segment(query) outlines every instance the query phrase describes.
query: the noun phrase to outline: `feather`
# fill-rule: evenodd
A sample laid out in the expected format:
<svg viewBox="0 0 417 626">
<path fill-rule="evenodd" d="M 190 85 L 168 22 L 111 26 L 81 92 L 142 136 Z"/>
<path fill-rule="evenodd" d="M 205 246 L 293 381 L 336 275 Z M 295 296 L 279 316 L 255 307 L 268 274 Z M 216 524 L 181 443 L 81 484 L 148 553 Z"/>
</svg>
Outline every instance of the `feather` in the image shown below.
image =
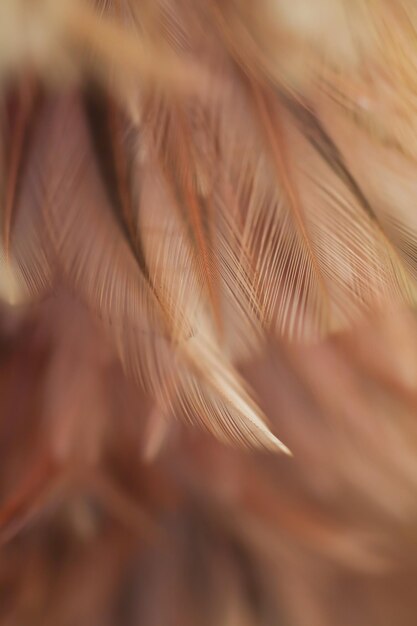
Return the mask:
<svg viewBox="0 0 417 626">
<path fill-rule="evenodd" d="M 29 84 L 26 92 L 23 86 L 21 95 L 16 94 L 16 109 L 14 119 L 8 125 L 7 103 L 3 101 L 1 125 L 1 145 L 0 172 L 3 192 L 1 196 L 2 228 L 2 243 L 0 247 L 0 263 L 3 287 L 2 296 L 6 301 L 15 304 L 30 300 L 34 296 L 43 296 L 50 289 L 54 273 L 50 261 L 48 240 L 42 225 L 41 211 L 44 191 L 40 182 L 42 177 L 41 164 L 44 137 L 39 129 L 37 110 L 32 99 L 34 86 Z"/>
<path fill-rule="evenodd" d="M 99 173 L 91 156 L 91 145 L 80 101 L 71 96 L 51 100 L 44 110 L 40 125 L 48 137 L 45 147 L 43 170 L 47 201 L 43 204 L 45 225 L 62 272 L 69 282 L 90 308 L 99 312 L 121 350 L 126 364 L 131 360 L 134 364 L 131 370 L 145 384 L 156 390 L 161 400 L 171 402 L 180 395 L 183 410 L 188 419 L 200 420 L 220 434 L 221 428 L 215 425 L 217 420 L 233 439 L 239 432 L 252 433 L 255 441 L 266 444 L 278 445 L 278 441 L 265 428 L 255 406 L 248 398 L 227 363 L 223 363 L 220 354 L 205 346 L 203 354 L 200 344 L 192 349 L 179 346 L 173 351 L 172 341 L 178 336 L 177 310 L 170 307 L 162 292 L 150 287 L 152 283 L 144 273 L 116 218 L 117 208 L 113 211 L 100 182 Z M 65 150 L 61 149 L 61 136 L 67 137 Z M 199 379 L 205 386 L 205 391 L 199 389 Z M 235 426 L 229 429 L 227 420 L 231 420 Z M 184 400 L 188 392 L 195 397 Z"/>
<path fill-rule="evenodd" d="M 30 132 L 30 122 L 34 107 L 34 87 L 29 80 L 22 81 L 14 102 L 13 101 L 5 105 L 11 112 L 13 117 L 7 125 L 7 112 L 5 113 L 6 117 L 2 124 L 2 133 L 9 136 L 5 140 L 5 151 L 4 160 L 8 165 L 3 203 L 3 242 L 6 255 L 8 254 L 15 203 L 23 173 L 24 161 L 27 152 Z"/>
<path fill-rule="evenodd" d="M 213 254 L 213 186 L 216 175 L 214 133 L 209 120 L 204 118 L 204 111 L 197 106 L 194 111 L 187 111 L 175 103 L 168 107 L 163 103 L 151 102 L 150 107 L 155 109 L 157 113 L 156 117 L 157 133 L 154 141 L 162 166 L 165 177 L 172 191 L 175 205 L 182 214 L 187 226 L 198 265 L 198 270 L 202 275 L 202 281 L 206 288 L 213 314 L 219 333 L 223 331 L 218 299 L 218 290 L 219 274 L 216 260 Z M 194 121 L 194 128 L 190 127 Z"/>
</svg>

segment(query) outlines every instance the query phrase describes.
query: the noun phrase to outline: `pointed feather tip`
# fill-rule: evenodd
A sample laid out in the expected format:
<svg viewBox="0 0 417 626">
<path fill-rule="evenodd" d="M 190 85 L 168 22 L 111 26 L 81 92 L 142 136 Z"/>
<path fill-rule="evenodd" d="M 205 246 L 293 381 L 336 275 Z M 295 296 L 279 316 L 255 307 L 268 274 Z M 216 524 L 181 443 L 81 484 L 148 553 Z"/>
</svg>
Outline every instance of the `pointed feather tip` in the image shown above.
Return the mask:
<svg viewBox="0 0 417 626">
<path fill-rule="evenodd" d="M 278 450 L 289 457 L 293 458 L 293 454 L 291 450 L 282 442 L 278 439 L 279 438 L 274 437 L 274 443 L 277 448 L 278 446 Z"/>
<path fill-rule="evenodd" d="M 279 452 L 284 454 L 289 457 L 293 458 L 293 454 L 291 450 L 279 439 L 268 430 L 268 441 L 263 444 L 269 451 L 274 452 Z"/>
</svg>

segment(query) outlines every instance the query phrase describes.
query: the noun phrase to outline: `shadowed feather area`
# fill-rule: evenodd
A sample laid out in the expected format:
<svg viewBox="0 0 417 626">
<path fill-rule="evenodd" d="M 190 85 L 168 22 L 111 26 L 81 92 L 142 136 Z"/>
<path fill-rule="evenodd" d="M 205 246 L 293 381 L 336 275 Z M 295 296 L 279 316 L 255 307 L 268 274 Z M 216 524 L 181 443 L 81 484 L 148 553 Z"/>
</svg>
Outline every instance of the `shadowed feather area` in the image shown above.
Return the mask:
<svg viewBox="0 0 417 626">
<path fill-rule="evenodd" d="M 417 11 L 413 0 L 163 0 L 2 0 L 0 7 L 0 529 L 0 624 L 125 625 L 320 626 L 414 624 L 415 544 L 417 327 L 415 317 L 417 265 L 416 173 Z"/>
</svg>

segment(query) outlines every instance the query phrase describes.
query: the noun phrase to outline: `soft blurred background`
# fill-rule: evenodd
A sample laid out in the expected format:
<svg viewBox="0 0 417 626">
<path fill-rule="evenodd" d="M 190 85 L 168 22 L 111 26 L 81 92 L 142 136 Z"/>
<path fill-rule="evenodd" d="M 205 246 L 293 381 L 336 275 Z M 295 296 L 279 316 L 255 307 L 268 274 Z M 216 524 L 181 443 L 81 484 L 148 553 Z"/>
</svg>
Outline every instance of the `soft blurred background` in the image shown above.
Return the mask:
<svg viewBox="0 0 417 626">
<path fill-rule="evenodd" d="M 399 337 L 391 314 L 357 331 L 355 339 L 346 334 L 302 354 L 285 345 L 270 342 L 262 357 L 245 366 L 245 372 L 272 423 L 294 453 L 293 458 L 268 452 L 244 451 L 217 443 L 213 436 L 172 421 L 149 434 L 148 422 L 153 403 L 124 378 L 118 363 L 90 315 L 63 290 L 27 313 L 1 309 L 0 550 L 0 623 L 9 626 L 115 626 L 184 626 L 188 625 L 257 626 L 414 625 L 416 612 L 417 428 L 415 417 L 415 385 L 407 385 L 399 371 L 397 347 L 408 361 L 407 372 L 415 371 L 415 321 L 404 314 Z M 381 328 L 387 341 L 380 345 Z"/>
</svg>

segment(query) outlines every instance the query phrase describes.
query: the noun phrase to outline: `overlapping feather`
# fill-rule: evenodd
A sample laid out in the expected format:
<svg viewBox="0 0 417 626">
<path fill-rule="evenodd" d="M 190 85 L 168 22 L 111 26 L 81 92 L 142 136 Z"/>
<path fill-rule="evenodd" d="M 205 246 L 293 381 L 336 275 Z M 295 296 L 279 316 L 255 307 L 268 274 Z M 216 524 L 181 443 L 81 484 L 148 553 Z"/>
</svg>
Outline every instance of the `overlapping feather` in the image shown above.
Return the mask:
<svg viewBox="0 0 417 626">
<path fill-rule="evenodd" d="M 40 82 L 41 102 L 34 110 L 21 95 L 13 124 L 4 113 L 1 150 L 4 259 L 1 283 L 3 292 L 21 282 L 31 292 L 48 289 L 57 267 L 76 294 L 100 316 L 119 347 L 126 368 L 154 391 L 165 408 L 204 424 L 221 437 L 277 446 L 278 442 L 263 424 L 263 416 L 235 372 L 236 361 L 255 351 L 263 329 L 297 339 L 314 338 L 347 325 L 371 309 L 396 300 L 415 301 L 415 226 L 412 207 L 413 143 L 404 148 L 404 131 L 398 126 L 396 88 L 408 94 L 403 101 L 410 118 L 415 94 L 409 67 L 416 55 L 409 37 L 413 16 L 412 4 L 357 0 L 350 5 L 322 0 L 331 28 L 325 31 L 302 0 L 290 4 L 264 0 L 255 10 L 247 0 L 138 3 L 133 0 L 102 3 L 59 3 L 63 11 L 51 10 L 47 1 L 42 3 L 45 28 L 52 36 L 42 44 L 77 70 L 45 88 L 44 49 L 33 70 Z M 2 54 L 24 68 L 28 55 Z M 406 179 L 402 194 L 389 197 L 399 178 Z M 378 109 L 376 102 L 379 94 L 388 94 L 386 109 Z M 393 31 L 385 48 L 381 43 L 391 19 Z M 94 86 L 85 87 L 86 77 L 94 76 Z M 65 33 L 59 45 L 55 32 Z"/>
</svg>

